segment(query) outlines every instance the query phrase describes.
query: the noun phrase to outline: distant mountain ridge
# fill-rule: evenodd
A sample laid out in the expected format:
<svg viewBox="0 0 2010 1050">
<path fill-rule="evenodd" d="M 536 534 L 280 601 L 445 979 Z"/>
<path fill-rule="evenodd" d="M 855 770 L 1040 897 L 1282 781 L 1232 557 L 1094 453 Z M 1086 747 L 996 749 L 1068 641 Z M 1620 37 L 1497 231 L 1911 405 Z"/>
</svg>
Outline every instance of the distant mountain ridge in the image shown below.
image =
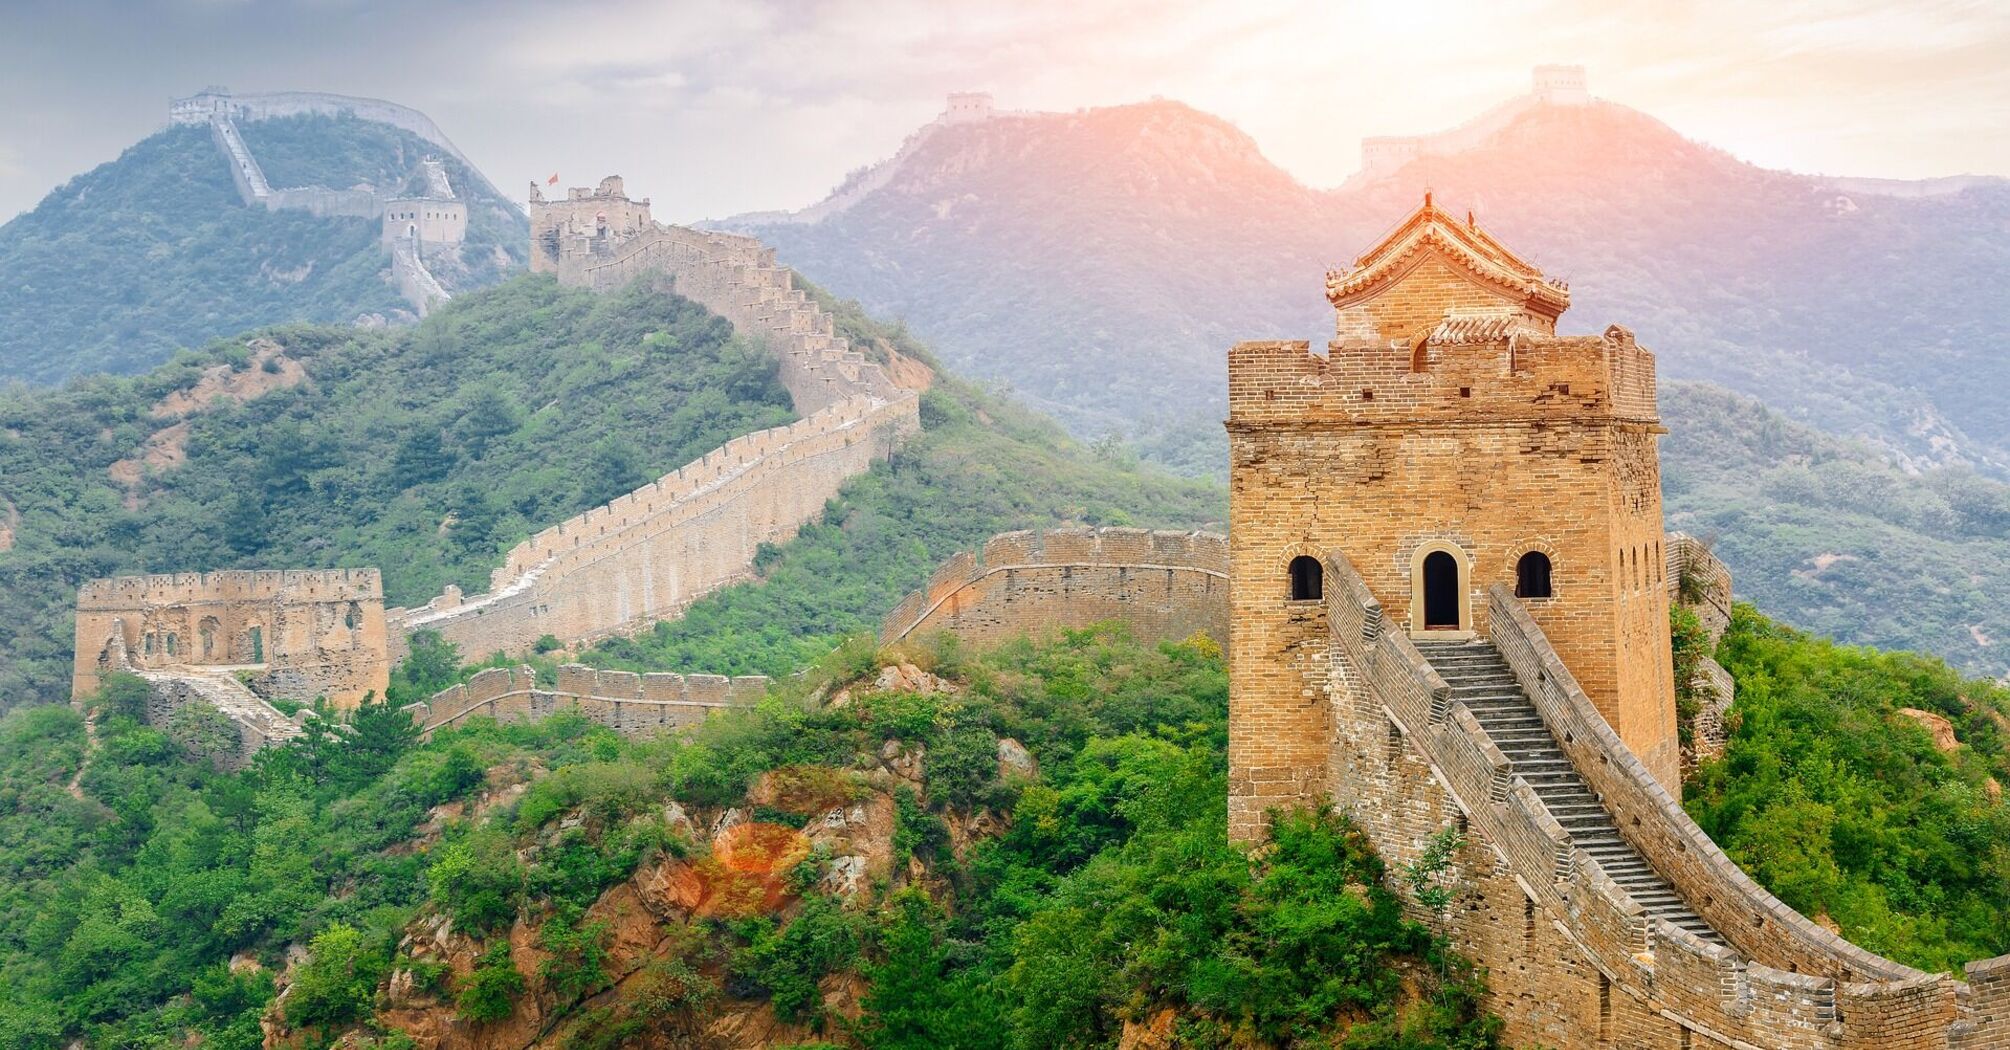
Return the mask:
<svg viewBox="0 0 2010 1050">
<path fill-rule="evenodd" d="M 1661 354 L 1664 375 L 1723 383 L 1828 431 L 1868 438 L 1911 466 L 1966 462 L 2000 475 L 2010 463 L 2010 424 L 1981 392 L 2010 378 L 2010 358 L 1987 351 L 2010 340 L 2010 306 L 1987 288 L 2010 267 L 2010 181 L 1984 178 L 1897 184 L 1767 171 L 1685 138 L 1652 117 L 1613 103 L 1540 92 L 1481 129 L 1478 145 L 1450 152 L 1373 140 L 1366 171 L 1338 190 L 1309 189 L 1267 161 L 1248 137 L 1224 121 L 1176 103 L 1158 101 L 1071 113 L 942 122 L 892 170 L 873 169 L 877 187 L 808 223 L 755 214 L 718 223 L 763 237 L 790 263 L 877 311 L 903 317 L 954 364 L 1009 384 L 1083 433 L 1157 434 L 1218 416 L 1224 350 L 1237 338 L 1327 338 L 1317 275 L 1366 245 L 1429 186 L 1449 205 L 1472 208 L 1552 273 L 1572 280 L 1576 306 L 1564 323 L 1588 332 L 1621 321 Z"/>
<path fill-rule="evenodd" d="M 0 226 L 0 341 L 0 378 L 52 384 L 83 373 L 142 371 L 185 349 L 256 326 L 288 322 L 380 323 L 408 319 L 448 294 L 494 283 L 525 263 L 528 227 L 521 208 L 500 193 L 423 114 L 389 102 L 305 93 L 231 97 L 215 90 L 173 103 L 168 126 L 111 161 L 58 187 L 34 209 Z M 466 215 L 453 229 L 454 243 L 416 244 L 392 238 L 382 216 L 398 198 L 437 198 Z"/>
<path fill-rule="evenodd" d="M 1671 516 L 1691 531 L 1717 534 L 1741 584 L 1774 615 L 1857 642 L 1927 648 L 1975 671 L 2010 671 L 1991 593 L 2010 585 L 2010 516 L 2001 515 L 2010 431 L 1993 392 L 2010 379 L 2010 305 L 1993 287 L 2010 268 L 2010 183 L 1988 178 L 1896 185 L 1769 171 L 1682 136 L 1651 116 L 1591 97 L 1538 93 L 1452 135 L 1371 144 L 1365 173 L 1336 190 L 1310 189 L 1270 163 L 1251 139 L 1229 123 L 1175 102 L 939 122 L 893 164 L 869 170 L 871 186 L 806 222 L 748 215 L 719 224 L 756 234 L 805 275 L 907 324 L 954 367 L 1007 386 L 1086 436 L 1126 435 L 1149 455 L 1195 473 L 1221 474 L 1226 349 L 1239 339 L 1290 338 L 1325 343 L 1334 321 L 1321 282 L 1432 188 L 1442 204 L 1475 210 L 1505 242 L 1572 286 L 1566 333 L 1625 323 L 1658 356 L 1664 416 L 1677 431 L 1663 446 Z"/>
</svg>

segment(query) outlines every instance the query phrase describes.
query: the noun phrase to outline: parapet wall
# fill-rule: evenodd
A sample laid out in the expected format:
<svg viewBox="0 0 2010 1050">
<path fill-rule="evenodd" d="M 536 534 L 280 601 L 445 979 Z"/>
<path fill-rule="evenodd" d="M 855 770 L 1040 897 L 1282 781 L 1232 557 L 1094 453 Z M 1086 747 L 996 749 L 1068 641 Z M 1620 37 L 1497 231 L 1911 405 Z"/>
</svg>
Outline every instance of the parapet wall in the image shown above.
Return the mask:
<svg viewBox="0 0 2010 1050">
<path fill-rule="evenodd" d="M 1427 341 L 1428 367 L 1415 370 L 1410 349 L 1375 346 L 1329 347 L 1329 353 L 1314 353 L 1308 341 L 1246 341 L 1232 347 L 1228 356 L 1230 423 L 1300 422 L 1309 419 L 1465 423 L 1482 413 L 1507 422 L 1606 419 L 1617 422 L 1653 421 L 1657 416 L 1654 354 L 1637 344 L 1628 329 L 1612 325 L 1603 336 L 1503 336 L 1461 345 Z"/>
<path fill-rule="evenodd" d="M 1628 840 L 1729 945 L 1700 939 L 1649 911 L 1605 873 L 1597 856 L 1575 843 L 1565 815 L 1553 814 L 1487 730 L 1383 611 L 1345 556 L 1328 554 L 1325 610 L 1332 661 L 1336 782 L 1350 785 L 1342 802 L 1391 867 L 1416 862 L 1434 831 L 1456 826 L 1466 833 L 1450 879 L 1458 900 L 1443 913 L 1426 913 L 1489 972 L 1495 1008 L 1509 1021 L 1508 1041 L 1573 1050 L 1612 1047 L 1733 1047 L 1768 1050 L 1903 1048 L 1978 1050 L 2010 1047 L 2010 958 L 1973 964 L 1968 983 L 1916 971 L 1862 951 L 1807 921 L 1753 883 L 1702 833 L 1608 727 L 1517 599 L 1499 584 L 1490 589 L 1492 638 L 1559 744 Z"/>
<path fill-rule="evenodd" d="M 575 189 L 559 202 L 532 198 L 533 256 L 565 285 L 614 289 L 648 273 L 668 277 L 678 292 L 718 314 L 779 356 L 781 377 L 802 420 L 735 439 L 670 475 L 540 533 L 511 550 L 491 577 L 488 593 L 468 599 L 451 587 L 423 608 L 391 611 L 394 657 L 401 657 L 410 631 L 436 630 L 468 657 L 524 650 L 547 633 L 567 643 L 595 640 L 672 616 L 705 593 L 748 576 L 759 545 L 785 541 L 822 510 L 846 480 L 866 471 L 919 426 L 919 399 L 834 335 L 834 324 L 773 260 L 773 253 L 753 239 L 656 224 L 648 218 L 647 201 L 629 201 L 617 176 L 593 190 Z"/>
<path fill-rule="evenodd" d="M 593 721 L 627 735 L 648 736 L 692 726 L 720 709 L 751 706 L 765 694 L 770 681 L 762 676 L 650 674 L 600 670 L 579 665 L 561 666 L 556 689 L 538 688 L 532 667 L 482 670 L 467 683 L 450 687 L 426 701 L 405 707 L 425 735 L 479 716 L 503 722 L 539 721 L 558 711 L 576 711 Z"/>
<path fill-rule="evenodd" d="M 394 655 L 402 658 L 406 635 L 415 630 L 436 630 L 469 658 L 524 650 L 548 633 L 571 644 L 619 633 L 677 613 L 696 598 L 747 576 L 759 545 L 785 541 L 822 510 L 844 482 L 887 455 L 899 437 L 919 426 L 914 398 L 892 403 L 858 399 L 835 405 L 803 421 L 741 437 L 645 487 L 534 536 L 508 553 L 487 594 L 464 600 L 453 588 L 421 609 L 391 610 Z"/>
<path fill-rule="evenodd" d="M 977 644 L 992 644 L 1020 635 L 1111 620 L 1125 622 L 1141 641 L 1181 639 L 1200 631 L 1225 644 L 1228 632 L 1228 539 L 1220 534 L 1108 528 L 1009 532 L 986 542 L 981 557 L 965 551 L 944 562 L 924 588 L 909 595 L 884 619 L 880 638 L 885 642 L 945 629 Z"/>
</svg>

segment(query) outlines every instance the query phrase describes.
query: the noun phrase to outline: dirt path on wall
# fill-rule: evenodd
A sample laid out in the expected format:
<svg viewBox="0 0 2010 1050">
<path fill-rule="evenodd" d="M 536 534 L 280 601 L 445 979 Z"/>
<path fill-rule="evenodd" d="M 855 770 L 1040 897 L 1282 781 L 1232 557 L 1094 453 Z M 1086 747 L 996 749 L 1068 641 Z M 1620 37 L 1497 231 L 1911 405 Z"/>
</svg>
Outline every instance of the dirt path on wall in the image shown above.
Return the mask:
<svg viewBox="0 0 2010 1050">
<path fill-rule="evenodd" d="M 83 755 L 75 772 L 66 786 L 66 791 L 76 800 L 85 801 L 86 797 L 81 788 L 81 780 L 89 765 L 98 745 L 96 734 L 97 716 L 95 709 L 86 712 L 85 721 L 86 746 Z"/>
</svg>

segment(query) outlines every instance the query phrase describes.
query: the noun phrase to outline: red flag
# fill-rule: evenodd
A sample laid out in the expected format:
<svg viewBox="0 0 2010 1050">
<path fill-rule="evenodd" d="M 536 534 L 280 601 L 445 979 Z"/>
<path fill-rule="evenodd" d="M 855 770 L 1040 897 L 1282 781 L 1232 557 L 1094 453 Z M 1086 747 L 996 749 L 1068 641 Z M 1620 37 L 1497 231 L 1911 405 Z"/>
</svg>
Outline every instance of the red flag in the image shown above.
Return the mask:
<svg viewBox="0 0 2010 1050">
<path fill-rule="evenodd" d="M 547 185 L 556 185 L 559 181 L 559 175 L 555 171 L 547 180 Z"/>
</svg>

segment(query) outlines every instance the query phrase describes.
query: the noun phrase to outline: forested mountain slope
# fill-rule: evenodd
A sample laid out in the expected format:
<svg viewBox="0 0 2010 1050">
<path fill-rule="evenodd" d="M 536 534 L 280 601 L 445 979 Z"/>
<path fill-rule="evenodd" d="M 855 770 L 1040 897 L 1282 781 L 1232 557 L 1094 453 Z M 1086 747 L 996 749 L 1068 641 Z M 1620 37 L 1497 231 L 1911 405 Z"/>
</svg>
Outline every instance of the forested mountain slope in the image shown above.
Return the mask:
<svg viewBox="0 0 2010 1050">
<path fill-rule="evenodd" d="M 1964 467 L 1941 468 L 1916 476 L 1892 466 L 1878 449 L 1795 423 L 1755 401 L 1706 384 L 1674 383 L 1661 387 L 1664 500 L 1670 527 L 1712 539 L 1718 554 L 1732 567 L 1738 593 L 1781 621 L 1854 643 L 1935 653 L 1972 672 L 1999 675 L 2010 669 L 2010 616 L 1999 596 L 2010 586 L 2010 486 Z"/>
<path fill-rule="evenodd" d="M 419 604 L 450 581 L 476 592 L 512 543 L 678 467 L 731 438 L 790 418 L 771 356 L 734 335 L 730 325 L 677 296 L 642 286 L 606 296 L 559 288 L 549 277 L 526 277 L 458 300 L 416 327 L 387 330 L 291 327 L 217 344 L 138 378 L 101 377 L 0 397 L 0 522 L 13 521 L 0 560 L 0 706 L 61 698 L 69 675 L 70 605 L 79 580 L 124 572 L 380 566 L 390 603 Z M 948 555 L 1003 529 L 1070 523 L 1193 527 L 1226 517 L 1222 491 L 1088 451 L 1043 419 L 943 376 L 923 399 L 923 433 L 889 463 L 854 481 L 825 520 L 763 562 L 764 570 L 820 582 L 805 598 L 762 607 L 760 598 L 720 595 L 699 613 L 730 618 L 763 641 L 720 645 L 700 671 L 723 662 L 784 674 L 817 658 L 842 634 L 876 621 Z M 883 339 L 921 362 L 927 352 L 846 305 L 829 302 L 841 331 L 862 347 Z M 668 645 L 679 627 L 658 631 Z"/>
<path fill-rule="evenodd" d="M 245 206 L 207 126 L 175 125 L 148 137 L 115 159 L 61 185 L 36 207 L 0 227 L 0 377 L 46 384 L 84 373 L 144 371 L 185 348 L 267 324 L 409 317 L 410 308 L 392 283 L 378 220 Z M 240 131 L 276 188 L 319 185 L 341 190 L 367 184 L 388 195 L 422 189 L 421 161 L 442 151 L 405 130 L 354 117 L 301 116 L 242 122 Z M 442 158 L 456 194 L 469 204 L 468 241 L 433 268 L 450 291 L 490 285 L 524 264 L 528 227 L 520 211 L 494 194 L 487 181 L 450 155 Z"/>
<path fill-rule="evenodd" d="M 727 221 L 776 245 L 783 260 L 877 312 L 904 318 L 954 366 L 1007 382 L 1084 434 L 1141 434 L 1184 462 L 1221 412 L 1225 348 L 1238 338 L 1331 338 L 1320 276 L 1367 248 L 1429 188 L 1444 208 L 1476 210 L 1491 233 L 1571 286 L 1574 304 L 1563 327 L 1577 333 L 1625 323 L 1659 354 L 1664 377 L 1715 381 L 1834 433 L 1861 435 L 1919 462 L 2010 463 L 2010 428 L 1987 394 L 2010 378 L 2010 360 L 1994 350 L 2010 338 L 2010 308 L 1989 282 L 2010 267 L 2010 182 L 1986 180 L 1959 192 L 1907 198 L 1839 188 L 1829 180 L 1758 168 L 1685 138 L 1651 117 L 1615 104 L 1535 105 L 1469 151 L 1417 159 L 1393 172 L 1326 192 L 1302 186 L 1264 159 L 1251 139 L 1222 120 L 1174 102 L 1155 102 L 1061 114 L 1015 114 L 937 128 L 877 189 L 817 222 Z"/>
</svg>

